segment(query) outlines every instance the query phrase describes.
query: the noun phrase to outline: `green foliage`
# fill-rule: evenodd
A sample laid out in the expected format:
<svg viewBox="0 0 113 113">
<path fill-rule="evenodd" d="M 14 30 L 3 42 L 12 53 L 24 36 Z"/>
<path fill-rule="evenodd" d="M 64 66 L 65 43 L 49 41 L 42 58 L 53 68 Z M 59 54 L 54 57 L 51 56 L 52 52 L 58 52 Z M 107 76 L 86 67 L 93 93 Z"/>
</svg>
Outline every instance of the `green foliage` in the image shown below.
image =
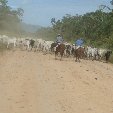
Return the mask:
<svg viewBox="0 0 113 113">
<path fill-rule="evenodd" d="M 112 12 L 103 12 L 103 10 L 97 10 L 94 12 L 87 13 L 83 15 L 78 15 L 72 16 L 68 14 L 64 16 L 61 20 L 57 20 L 57 21 L 54 19 L 55 20 L 53 26 L 53 30 L 58 33 L 58 32 L 61 33 L 64 37 L 66 41 L 74 42 L 77 38 L 82 37 L 83 37 L 86 43 L 97 47 L 102 47 L 113 48 L 113 30 L 113 16 Z"/>
<path fill-rule="evenodd" d="M 6 0 L 0 0 L 0 32 L 5 31 L 14 32 L 12 33 L 16 32 L 17 33 L 20 28 L 19 23 L 23 20 L 21 19 L 22 17 L 24 12 L 23 9 L 19 8 L 17 10 L 13 10 L 10 6 L 7 5 L 8 1 Z"/>
<path fill-rule="evenodd" d="M 94 12 L 87 13 L 83 15 L 79 15 L 77 14 L 74 16 L 69 15 L 71 14 L 65 14 L 67 15 L 63 16 L 61 20 L 57 20 L 54 18 L 51 19 L 52 28 L 43 28 L 38 32 L 37 32 L 39 36 L 39 34 L 43 37 L 47 37 L 51 39 L 54 39 L 56 35 L 60 33 L 64 37 L 65 41 L 67 41 L 73 43 L 78 38 L 83 37 L 85 41 L 86 44 L 96 46 L 94 47 L 99 47 L 113 49 L 113 11 L 112 7 L 109 7 L 105 5 L 101 5 L 100 9 L 99 9 Z M 109 3 L 111 3 L 111 6 L 113 6 L 113 0 Z"/>
</svg>

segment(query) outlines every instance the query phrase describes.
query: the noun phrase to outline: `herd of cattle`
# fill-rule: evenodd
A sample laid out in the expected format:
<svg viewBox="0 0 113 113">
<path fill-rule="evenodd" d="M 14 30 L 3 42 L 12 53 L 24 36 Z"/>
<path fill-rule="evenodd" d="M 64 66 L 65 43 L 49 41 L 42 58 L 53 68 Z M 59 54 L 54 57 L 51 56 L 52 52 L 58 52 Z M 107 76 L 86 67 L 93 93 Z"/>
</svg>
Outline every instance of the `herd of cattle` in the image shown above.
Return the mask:
<svg viewBox="0 0 113 113">
<path fill-rule="evenodd" d="M 58 52 L 56 53 L 61 52 L 59 53 L 66 57 L 70 57 L 71 56 L 76 57 L 76 61 L 81 61 L 78 59 L 84 58 L 82 59 L 98 60 L 104 60 L 108 61 L 110 57 L 110 56 L 112 53 L 112 51 L 107 49 L 97 48 L 89 46 L 82 47 L 78 47 L 74 44 L 71 44 L 66 42 L 62 45 L 64 46 L 59 45 L 59 50 L 55 49 L 56 47 L 56 43 L 53 41 L 46 41 L 42 39 L 25 38 L 11 38 L 5 35 L 0 35 L 0 42 L 6 45 L 7 49 L 11 47 L 16 48 L 18 47 L 19 48 L 29 51 L 41 51 L 45 54 L 49 53 L 53 53 L 57 51 Z M 55 54 L 55 58 L 56 56 L 58 54 Z"/>
</svg>

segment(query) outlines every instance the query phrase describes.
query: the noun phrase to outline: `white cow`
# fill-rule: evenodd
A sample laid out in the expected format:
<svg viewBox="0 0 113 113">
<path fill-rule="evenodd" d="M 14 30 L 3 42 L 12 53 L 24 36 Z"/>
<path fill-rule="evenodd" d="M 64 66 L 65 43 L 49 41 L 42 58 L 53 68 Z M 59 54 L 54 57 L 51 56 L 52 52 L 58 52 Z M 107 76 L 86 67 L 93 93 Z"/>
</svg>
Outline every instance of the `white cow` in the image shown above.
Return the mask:
<svg viewBox="0 0 113 113">
<path fill-rule="evenodd" d="M 7 47 L 8 49 L 10 45 L 13 44 L 14 49 L 16 47 L 16 43 L 17 39 L 15 38 L 9 38 L 7 41 Z"/>
<path fill-rule="evenodd" d="M 28 39 L 24 39 L 22 42 L 23 49 L 25 46 L 27 51 L 28 49 L 29 51 L 30 45 L 30 40 Z"/>
<path fill-rule="evenodd" d="M 40 51 L 44 50 L 43 49 L 43 47 L 45 40 L 41 39 L 37 39 L 36 41 L 37 45 L 37 49 Z"/>
<path fill-rule="evenodd" d="M 51 44 L 55 42 L 52 41 L 44 41 L 43 46 L 43 50 L 44 54 L 49 53 L 51 50 Z"/>
<path fill-rule="evenodd" d="M 90 59 L 94 60 L 95 59 L 96 60 L 98 56 L 98 49 L 96 48 L 90 47 L 92 46 L 87 46 L 86 50 L 87 58 Z"/>
<path fill-rule="evenodd" d="M 6 35 L 2 35 L 2 42 L 5 44 L 7 44 L 9 37 Z"/>
<path fill-rule="evenodd" d="M 111 50 L 99 48 L 98 52 L 99 56 L 99 57 L 100 60 L 104 59 L 109 52 L 110 52 L 111 55 Z M 109 55 L 109 57 L 110 57 L 110 56 Z"/>
</svg>

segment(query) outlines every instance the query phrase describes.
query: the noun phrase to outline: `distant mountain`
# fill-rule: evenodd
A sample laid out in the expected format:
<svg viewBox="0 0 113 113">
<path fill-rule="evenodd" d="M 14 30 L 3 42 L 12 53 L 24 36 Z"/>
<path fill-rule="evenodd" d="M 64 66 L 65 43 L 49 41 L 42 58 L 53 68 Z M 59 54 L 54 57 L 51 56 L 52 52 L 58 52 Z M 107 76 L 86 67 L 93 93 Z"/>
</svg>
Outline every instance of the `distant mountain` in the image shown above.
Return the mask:
<svg viewBox="0 0 113 113">
<path fill-rule="evenodd" d="M 43 27 L 39 25 L 35 25 L 27 24 L 22 22 L 21 24 L 21 28 L 25 31 L 28 32 L 32 32 L 32 33 L 37 31 L 38 30 L 42 28 Z"/>
</svg>

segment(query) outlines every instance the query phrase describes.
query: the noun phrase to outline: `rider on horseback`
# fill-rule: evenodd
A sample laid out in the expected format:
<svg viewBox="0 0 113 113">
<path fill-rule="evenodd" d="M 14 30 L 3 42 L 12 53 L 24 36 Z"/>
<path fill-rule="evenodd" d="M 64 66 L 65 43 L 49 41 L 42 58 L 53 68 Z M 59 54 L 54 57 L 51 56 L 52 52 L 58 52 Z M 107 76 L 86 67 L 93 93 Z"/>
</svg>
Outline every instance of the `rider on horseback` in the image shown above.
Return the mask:
<svg viewBox="0 0 113 113">
<path fill-rule="evenodd" d="M 76 47 L 77 45 L 77 49 L 80 47 L 82 47 L 84 42 L 82 38 L 79 39 L 78 38 L 75 42 Z"/>
<path fill-rule="evenodd" d="M 58 35 L 56 38 L 56 41 L 57 45 L 56 45 L 55 50 L 56 52 L 56 49 L 59 45 L 63 43 L 64 41 L 63 37 L 59 34 Z"/>
<path fill-rule="evenodd" d="M 56 43 L 59 44 L 63 43 L 64 39 L 63 38 L 59 33 L 58 36 L 56 38 Z"/>
</svg>

